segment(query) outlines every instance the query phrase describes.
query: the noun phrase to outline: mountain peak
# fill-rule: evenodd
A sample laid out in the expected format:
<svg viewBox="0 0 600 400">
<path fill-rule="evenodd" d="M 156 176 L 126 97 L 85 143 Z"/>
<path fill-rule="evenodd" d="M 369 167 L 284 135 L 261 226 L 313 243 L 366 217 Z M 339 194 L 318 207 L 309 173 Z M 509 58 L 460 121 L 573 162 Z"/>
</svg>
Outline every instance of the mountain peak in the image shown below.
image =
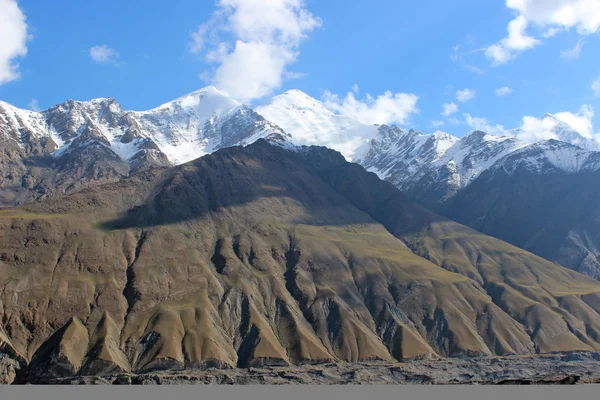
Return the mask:
<svg viewBox="0 0 600 400">
<path fill-rule="evenodd" d="M 289 108 L 304 109 L 315 109 L 322 112 L 334 114 L 324 106 L 320 101 L 297 89 L 291 89 L 279 95 L 277 95 L 267 100 L 261 107 L 275 104 Z"/>
<path fill-rule="evenodd" d="M 217 107 L 219 109 L 227 108 L 232 109 L 241 106 L 239 102 L 230 97 L 224 92 L 218 89 L 214 86 L 207 86 L 177 98 L 146 112 L 153 112 L 161 110 L 165 111 L 183 108 L 188 108 L 197 107 L 202 103 L 211 108 Z"/>
<path fill-rule="evenodd" d="M 306 93 L 298 89 L 291 89 L 286 91 L 281 95 L 286 95 L 291 96 L 309 98 L 315 100 L 315 99 L 310 96 Z"/>
<path fill-rule="evenodd" d="M 347 159 L 356 160 L 359 153 L 363 154 L 370 140 L 377 136 L 377 127 L 373 125 L 365 125 L 350 117 L 337 114 L 326 108 L 320 101 L 297 89 L 293 89 L 271 98 L 256 107 L 256 111 L 268 120 L 278 125 L 286 132 L 291 135 L 294 143 L 300 145 L 318 145 L 330 147 L 342 153 Z"/>
</svg>

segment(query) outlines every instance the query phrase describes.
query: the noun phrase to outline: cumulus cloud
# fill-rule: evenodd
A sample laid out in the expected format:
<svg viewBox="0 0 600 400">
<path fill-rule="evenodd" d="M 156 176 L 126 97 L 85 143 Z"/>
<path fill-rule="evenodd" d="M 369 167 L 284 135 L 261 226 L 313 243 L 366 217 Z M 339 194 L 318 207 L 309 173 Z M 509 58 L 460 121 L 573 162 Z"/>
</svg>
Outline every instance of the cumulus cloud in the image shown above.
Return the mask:
<svg viewBox="0 0 600 400">
<path fill-rule="evenodd" d="M 393 93 L 389 91 L 375 98 L 368 93 L 362 100 L 356 99 L 354 92 L 348 92 L 345 98 L 341 98 L 337 95 L 327 91 L 323 95 L 323 102 L 325 106 L 331 110 L 343 115 L 351 117 L 365 124 L 389 124 L 393 123 L 402 124 L 406 124 L 411 115 L 418 112 L 417 105 L 418 98 L 415 94 L 403 93 Z"/>
<path fill-rule="evenodd" d="M 25 15 L 19 7 L 16 0 L 0 0 L 0 85 L 16 80 L 20 77 L 18 59 L 24 57 L 27 53 L 28 28 Z"/>
<path fill-rule="evenodd" d="M 492 59 L 495 65 L 505 64 L 515 56 L 518 52 L 535 47 L 541 42 L 525 33 L 528 25 L 528 21 L 522 14 L 509 23 L 507 28 L 508 32 L 508 36 L 496 44 L 489 47 L 485 50 L 485 54 L 487 57 Z"/>
<path fill-rule="evenodd" d="M 595 94 L 595 96 L 600 97 L 600 77 L 593 82 L 591 87 Z"/>
<path fill-rule="evenodd" d="M 595 0 L 506 0 L 507 7 L 515 10 L 529 21 L 548 29 L 568 29 L 575 28 L 579 34 L 585 35 L 596 33 L 600 28 L 600 2 Z"/>
<path fill-rule="evenodd" d="M 495 90 L 495 92 L 496 96 L 501 97 L 511 94 L 513 90 L 512 89 L 512 88 L 505 86 L 506 87 L 499 88 Z"/>
<path fill-rule="evenodd" d="M 459 90 L 456 93 L 456 99 L 460 102 L 465 103 L 471 100 L 476 97 L 476 92 L 470 89 L 466 88 L 465 89 Z"/>
<path fill-rule="evenodd" d="M 286 70 L 297 58 L 299 45 L 311 31 L 321 26 L 321 20 L 310 13 L 306 8 L 304 0 L 217 0 L 217 9 L 210 20 L 199 26 L 198 31 L 191 33 L 190 51 L 194 54 L 203 54 L 207 61 L 218 64 L 211 75 L 210 82 L 237 99 L 247 101 L 268 95 L 281 86 L 284 79 L 301 75 Z"/>
<path fill-rule="evenodd" d="M 445 116 L 449 116 L 457 112 L 458 112 L 459 108 L 458 107 L 455 103 L 446 103 L 448 104 L 443 104 L 443 110 L 441 114 Z"/>
<path fill-rule="evenodd" d="M 579 40 L 573 48 L 561 51 L 561 58 L 562 58 L 566 60 L 571 60 L 578 59 L 580 56 L 583 46 L 583 40 Z"/>
<path fill-rule="evenodd" d="M 117 63 L 119 57 L 119 53 L 115 50 L 106 45 L 97 45 L 90 48 L 89 54 L 92 60 L 98 63 L 103 64 Z"/>
<path fill-rule="evenodd" d="M 600 30 L 600 1 L 596 0 L 506 0 L 506 6 L 518 13 L 517 17 L 508 24 L 508 36 L 497 43 L 489 46 L 484 53 L 492 60 L 494 65 L 504 64 L 513 58 L 521 52 L 539 45 L 542 41 L 526 34 L 528 26 L 533 25 L 543 30 L 542 37 L 547 38 L 551 37 L 562 31 L 574 29 L 581 35 L 588 35 L 596 33 Z M 573 55 L 582 49 L 575 47 Z"/>
<path fill-rule="evenodd" d="M 519 129 L 518 138 L 526 142 L 532 143 L 544 140 L 555 139 L 559 139 L 559 138 L 555 130 L 560 121 L 550 116 L 539 119 L 531 116 L 525 116 L 523 119 L 523 124 Z"/>
</svg>

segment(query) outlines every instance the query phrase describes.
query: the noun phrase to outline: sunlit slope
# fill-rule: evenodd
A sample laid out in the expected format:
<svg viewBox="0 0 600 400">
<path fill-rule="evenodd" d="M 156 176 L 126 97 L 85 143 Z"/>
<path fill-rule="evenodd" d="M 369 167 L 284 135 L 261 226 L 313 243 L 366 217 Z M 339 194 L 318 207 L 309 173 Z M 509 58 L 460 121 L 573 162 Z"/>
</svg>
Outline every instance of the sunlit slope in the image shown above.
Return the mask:
<svg viewBox="0 0 600 400">
<path fill-rule="evenodd" d="M 378 180 L 373 174 L 362 172 L 360 166 L 340 163 L 335 168 L 316 168 L 321 176 L 331 183 L 336 190 L 360 209 L 366 211 L 390 232 L 402 240 L 418 255 L 445 269 L 467 277 L 485 290 L 495 304 L 523 326 L 534 343 L 537 352 L 598 350 L 600 322 L 598 318 L 598 307 L 600 298 L 596 281 L 543 259 L 500 240 L 482 234 L 462 225 L 438 216 L 423 208 L 407 201 L 404 196 L 389 184 Z"/>
<path fill-rule="evenodd" d="M 356 165 L 346 163 L 338 153 L 321 148 L 291 152 L 260 141 L 250 147 L 225 149 L 182 166 L 146 171 L 116 183 L 76 193 L 58 201 L 47 201 L 0 211 L 0 309 L 6 346 L 31 363 L 30 372 L 37 375 L 96 374 L 133 370 L 278 365 L 327 361 L 398 360 L 417 357 L 489 355 L 599 349 L 600 284 L 511 246 L 441 218 L 405 200 L 397 190 Z"/>
</svg>

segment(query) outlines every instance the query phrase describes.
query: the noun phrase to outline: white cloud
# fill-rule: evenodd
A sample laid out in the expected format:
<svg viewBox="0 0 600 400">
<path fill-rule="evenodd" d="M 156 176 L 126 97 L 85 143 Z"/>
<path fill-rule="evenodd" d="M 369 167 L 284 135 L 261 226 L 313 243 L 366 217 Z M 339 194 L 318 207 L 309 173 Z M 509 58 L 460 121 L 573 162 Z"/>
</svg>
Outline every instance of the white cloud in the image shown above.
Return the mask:
<svg viewBox="0 0 600 400">
<path fill-rule="evenodd" d="M 464 114 L 465 119 L 465 123 L 474 130 L 478 131 L 482 131 L 494 135 L 505 135 L 509 132 L 501 125 L 494 125 L 489 122 L 486 118 L 478 117 L 473 117 L 468 113 Z"/>
<path fill-rule="evenodd" d="M 470 89 L 466 88 L 465 89 L 459 90 L 456 93 L 456 99 L 460 102 L 464 103 L 467 102 L 471 100 L 476 97 L 476 92 Z"/>
<path fill-rule="evenodd" d="M 522 16 L 528 20 L 542 27 L 550 29 L 568 29 L 575 28 L 579 34 L 585 35 L 596 33 L 600 28 L 600 2 L 597 0 L 506 0 L 507 7 L 516 10 Z"/>
<path fill-rule="evenodd" d="M 194 54 L 205 53 L 206 61 L 218 63 L 210 81 L 215 85 L 237 99 L 247 101 L 268 95 L 281 86 L 284 79 L 301 77 L 298 73 L 289 72 L 286 68 L 298 58 L 298 47 L 311 31 L 321 26 L 321 20 L 313 15 L 306 9 L 304 0 L 217 0 L 217 9 L 209 21 L 199 26 L 198 31 L 191 33 L 190 51 Z"/>
<path fill-rule="evenodd" d="M 594 109 L 588 105 L 583 105 L 577 113 L 567 112 L 560 112 L 553 114 L 547 114 L 540 118 L 529 116 L 522 117 L 522 125 L 516 129 L 512 130 L 507 130 L 501 125 L 493 125 L 485 118 L 474 117 L 469 114 L 464 114 L 466 124 L 475 130 L 479 130 L 496 135 L 508 135 L 515 136 L 525 142 L 532 143 L 550 139 L 563 140 L 567 140 L 572 144 L 595 148 L 600 146 L 600 132 L 595 132 L 593 125 Z M 562 134 L 563 137 L 559 137 L 561 130 L 556 128 L 562 123 L 567 124 L 581 135 L 580 137 Z M 585 141 L 585 139 L 591 139 L 591 141 Z"/>
<path fill-rule="evenodd" d="M 513 92 L 512 88 L 505 86 L 506 87 L 499 88 L 495 90 L 495 92 L 496 96 L 501 97 L 505 96 L 512 93 Z"/>
<path fill-rule="evenodd" d="M 117 63 L 119 56 L 118 52 L 106 45 L 97 45 L 90 48 L 89 53 L 92 60 L 98 63 L 105 64 L 113 63 Z"/>
<path fill-rule="evenodd" d="M 545 117 L 541 119 L 529 116 L 525 116 L 523 119 L 523 124 L 520 128 L 517 137 L 521 140 L 532 143 L 544 140 L 555 139 L 559 139 L 556 134 L 555 129 L 559 122 L 555 118 L 549 117 Z"/>
<path fill-rule="evenodd" d="M 507 28 L 508 32 L 508 36 L 500 41 L 500 42 L 489 47 L 485 51 L 485 55 L 493 60 L 494 64 L 497 65 L 504 64 L 514 57 L 518 52 L 535 47 L 536 45 L 540 44 L 540 41 L 526 34 L 528 23 L 527 19 L 521 15 L 510 22 Z"/>
<path fill-rule="evenodd" d="M 0 0 L 0 85 L 16 80 L 20 77 L 18 59 L 25 56 L 27 53 L 28 28 L 25 17 L 16 0 Z"/>
<path fill-rule="evenodd" d="M 31 111 L 36 111 L 36 112 L 40 111 L 40 108 L 39 103 L 37 99 L 32 99 L 28 104 L 29 109 L 33 110 Z"/>
<path fill-rule="evenodd" d="M 323 94 L 323 102 L 325 106 L 331 110 L 353 118 L 365 124 L 388 124 L 393 123 L 406 124 L 411 114 L 418 113 L 417 104 L 418 98 L 415 94 L 401 93 L 392 94 L 389 90 L 375 98 L 368 94 L 361 100 L 356 100 L 354 92 L 348 92 L 345 98 L 342 99 L 337 95 L 327 91 Z"/>
<path fill-rule="evenodd" d="M 458 107 L 455 103 L 446 103 L 448 104 L 443 104 L 443 111 L 441 114 L 445 116 L 449 116 L 457 112 L 458 112 L 459 108 Z"/>
<path fill-rule="evenodd" d="M 577 113 L 567 112 L 561 112 L 553 114 L 546 114 L 543 118 L 539 118 L 528 116 L 523 117 L 523 125 L 519 128 L 517 137 L 526 142 L 535 142 L 543 140 L 555 139 L 560 140 L 569 140 L 572 144 L 579 145 L 585 145 L 582 140 L 575 137 L 567 137 L 561 138 L 557 133 L 557 128 L 560 123 L 565 123 L 575 130 L 583 137 L 587 139 L 591 139 L 600 144 L 600 134 L 594 132 L 593 123 L 594 111 L 592 107 L 588 105 L 583 105 Z"/>
<path fill-rule="evenodd" d="M 360 93 L 359 92 L 359 88 L 358 84 L 354 84 L 352 87 L 352 91 L 356 94 Z"/>
<path fill-rule="evenodd" d="M 262 97 L 271 93 L 273 89 L 281 86 L 286 65 L 294 60 L 295 54 L 285 48 L 274 46 L 268 43 L 260 42 L 246 42 L 239 40 L 236 44 L 234 50 L 226 56 L 214 75 L 213 80 L 216 85 L 234 97 L 244 101 Z"/>
<path fill-rule="evenodd" d="M 600 97 L 600 77 L 593 82 L 591 87 L 595 94 L 595 96 Z"/>
<path fill-rule="evenodd" d="M 510 22 L 507 29 L 509 33 L 507 37 L 486 49 L 485 54 L 492 59 L 494 65 L 504 64 L 521 52 L 539 45 L 541 41 L 527 34 L 526 29 L 532 24 L 544 31 L 541 36 L 547 38 L 554 36 L 559 32 L 574 29 L 581 35 L 588 35 L 596 33 L 600 30 L 600 1 L 596 0 L 506 0 L 506 6 L 518 13 L 517 17 Z M 581 50 L 576 47 L 573 54 L 577 54 Z"/>
<path fill-rule="evenodd" d="M 578 59 L 580 56 L 582 49 L 583 45 L 583 41 L 580 39 L 573 48 L 561 51 L 561 56 L 563 59 L 570 60 Z"/>
<path fill-rule="evenodd" d="M 593 127 L 593 123 L 594 111 L 592 107 L 588 105 L 583 105 L 580 109 L 578 113 L 565 112 L 561 112 L 554 114 L 554 117 L 563 122 L 568 124 L 583 136 L 587 138 L 591 138 L 595 136 Z"/>
<path fill-rule="evenodd" d="M 443 121 L 432 121 L 431 124 L 433 127 L 440 127 L 445 125 L 445 122 Z"/>
<path fill-rule="evenodd" d="M 507 63 L 513 56 L 513 54 L 510 50 L 499 44 L 495 44 L 485 49 L 485 55 L 489 58 L 493 59 L 495 65 L 499 65 Z"/>
</svg>

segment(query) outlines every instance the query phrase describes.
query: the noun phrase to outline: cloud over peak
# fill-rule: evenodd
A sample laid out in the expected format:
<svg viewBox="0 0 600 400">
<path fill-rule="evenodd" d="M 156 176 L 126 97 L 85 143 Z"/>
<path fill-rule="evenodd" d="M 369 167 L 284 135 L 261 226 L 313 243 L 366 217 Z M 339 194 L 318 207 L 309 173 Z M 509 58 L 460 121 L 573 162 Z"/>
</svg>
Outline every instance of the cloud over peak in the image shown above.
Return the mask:
<svg viewBox="0 0 600 400">
<path fill-rule="evenodd" d="M 518 128 L 510 130 L 501 125 L 493 125 L 486 118 L 474 117 L 469 114 L 464 114 L 465 120 L 465 124 L 475 130 L 480 130 L 492 134 L 501 136 L 506 135 L 515 136 L 520 140 L 527 143 L 532 143 L 552 139 L 567 141 L 569 143 L 586 147 L 596 148 L 600 147 L 600 132 L 595 132 L 593 125 L 594 109 L 589 105 L 582 105 L 578 112 L 560 112 L 553 114 L 547 114 L 540 118 L 529 116 L 522 117 L 522 124 Z M 565 130 L 565 123 L 568 127 Z"/>
<path fill-rule="evenodd" d="M 375 98 L 367 93 L 362 100 L 357 99 L 354 92 L 348 92 L 345 98 L 341 98 L 337 95 L 326 90 L 323 97 L 323 103 L 328 109 L 353 118 L 364 124 L 389 124 L 393 123 L 406 124 L 411 115 L 418 112 L 417 105 L 418 98 L 415 94 L 403 93 L 393 93 L 389 90 Z"/>
<path fill-rule="evenodd" d="M 286 78 L 302 76 L 287 69 L 297 58 L 299 45 L 311 31 L 321 26 L 321 20 L 313 15 L 306 9 L 304 0 L 219 0 L 215 11 L 210 20 L 200 25 L 197 31 L 191 34 L 190 50 L 194 55 L 203 53 L 206 60 L 217 64 L 213 72 L 208 75 L 208 80 L 232 96 L 243 101 L 247 101 L 268 95 L 280 87 Z"/>
</svg>

